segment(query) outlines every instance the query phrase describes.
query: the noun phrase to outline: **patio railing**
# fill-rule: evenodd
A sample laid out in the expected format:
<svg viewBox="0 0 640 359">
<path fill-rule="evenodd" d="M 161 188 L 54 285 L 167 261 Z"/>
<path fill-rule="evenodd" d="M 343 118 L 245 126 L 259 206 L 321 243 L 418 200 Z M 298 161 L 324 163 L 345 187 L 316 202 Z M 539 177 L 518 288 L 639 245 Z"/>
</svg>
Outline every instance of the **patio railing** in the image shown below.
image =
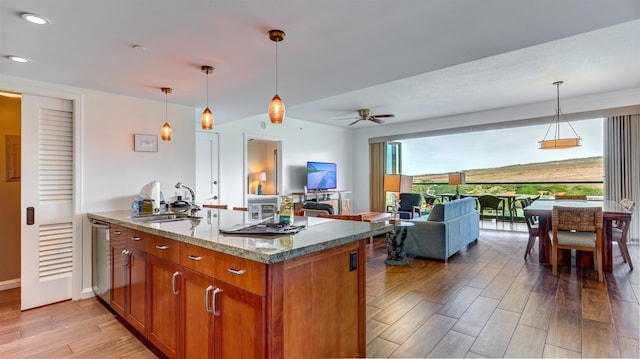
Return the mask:
<svg viewBox="0 0 640 359">
<path fill-rule="evenodd" d="M 511 220 L 511 216 L 515 220 L 524 221 L 524 214 L 518 199 L 527 197 L 534 198 L 538 196 L 542 199 L 553 199 L 557 194 L 572 195 L 586 195 L 588 200 L 603 200 L 603 181 L 583 181 L 579 182 L 571 181 L 555 181 L 553 182 L 528 182 L 492 183 L 470 182 L 459 186 L 459 191 L 461 195 L 468 194 L 477 196 L 487 194 L 497 195 L 504 194 L 515 195 L 516 200 L 514 208 L 510 208 L 505 204 L 505 217 Z M 446 183 L 430 182 L 414 182 L 412 192 L 416 193 L 427 194 L 438 196 L 438 201 L 447 200 L 447 195 L 455 194 L 457 186 Z M 487 209 L 485 212 L 485 218 L 496 215 Z M 428 214 L 429 208 L 425 206 L 424 211 Z M 392 201 L 387 198 L 388 204 Z"/>
</svg>

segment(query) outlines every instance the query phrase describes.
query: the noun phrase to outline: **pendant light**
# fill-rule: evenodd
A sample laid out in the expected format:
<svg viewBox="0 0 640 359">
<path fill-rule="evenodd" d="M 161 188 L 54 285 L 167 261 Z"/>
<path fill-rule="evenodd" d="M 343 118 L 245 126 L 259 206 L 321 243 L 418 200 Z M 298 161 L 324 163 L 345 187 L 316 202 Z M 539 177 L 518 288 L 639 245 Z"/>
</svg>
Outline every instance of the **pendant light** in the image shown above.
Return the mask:
<svg viewBox="0 0 640 359">
<path fill-rule="evenodd" d="M 571 148 L 581 146 L 580 141 L 581 139 L 570 123 L 569 123 L 561 112 L 559 100 L 559 87 L 564 81 L 557 81 L 553 83 L 557 88 L 557 103 L 556 112 L 548 128 L 542 141 L 539 141 L 540 145 L 539 149 L 560 149 Z M 560 133 L 560 117 L 562 117 L 569 127 L 574 132 L 575 137 L 571 137 L 561 138 Z M 546 139 L 553 125 L 554 127 L 554 135 L 553 139 Z"/>
<path fill-rule="evenodd" d="M 276 93 L 269 105 L 268 112 L 270 120 L 274 124 L 281 124 L 285 116 L 285 106 L 282 100 L 278 94 L 278 66 L 277 62 L 278 58 L 278 42 L 283 41 L 285 34 L 282 30 L 269 30 L 269 38 L 276 43 L 276 60 L 275 64 L 276 74 Z"/>
<path fill-rule="evenodd" d="M 161 89 L 165 94 L 165 122 L 161 130 L 161 137 L 162 141 L 171 141 L 171 137 L 173 132 L 171 127 L 167 119 L 168 115 L 167 100 L 168 94 L 172 92 L 172 88 L 162 87 Z"/>
<path fill-rule="evenodd" d="M 203 130 L 212 130 L 215 119 L 208 105 L 209 91 L 209 87 L 208 82 L 209 74 L 213 72 L 214 68 L 212 66 L 208 66 L 204 65 L 206 66 L 201 66 L 201 71 L 207 74 L 207 106 L 203 112 L 201 116 L 201 126 Z"/>
</svg>

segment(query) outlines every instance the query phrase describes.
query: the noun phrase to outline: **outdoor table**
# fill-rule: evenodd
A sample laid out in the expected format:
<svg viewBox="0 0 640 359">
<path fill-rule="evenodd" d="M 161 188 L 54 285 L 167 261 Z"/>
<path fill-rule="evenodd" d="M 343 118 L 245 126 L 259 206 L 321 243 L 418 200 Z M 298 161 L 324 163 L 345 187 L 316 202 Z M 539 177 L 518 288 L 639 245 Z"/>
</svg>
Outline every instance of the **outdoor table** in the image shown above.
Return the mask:
<svg viewBox="0 0 640 359">
<path fill-rule="evenodd" d="M 552 210 L 554 205 L 573 207 L 602 207 L 603 213 L 603 240 L 602 249 L 603 271 L 612 272 L 612 222 L 615 220 L 631 220 L 631 212 L 622 207 L 618 202 L 609 200 L 601 201 L 569 200 L 536 200 L 528 206 L 524 208 L 525 217 L 532 216 L 538 216 L 539 220 L 539 263 L 551 263 L 551 252 L 552 248 L 549 233 L 552 229 Z M 577 255 L 577 266 L 582 267 L 592 267 L 593 263 L 593 256 L 589 253 Z M 570 263 L 570 255 L 559 253 L 558 260 L 559 264 L 566 265 Z"/>
</svg>

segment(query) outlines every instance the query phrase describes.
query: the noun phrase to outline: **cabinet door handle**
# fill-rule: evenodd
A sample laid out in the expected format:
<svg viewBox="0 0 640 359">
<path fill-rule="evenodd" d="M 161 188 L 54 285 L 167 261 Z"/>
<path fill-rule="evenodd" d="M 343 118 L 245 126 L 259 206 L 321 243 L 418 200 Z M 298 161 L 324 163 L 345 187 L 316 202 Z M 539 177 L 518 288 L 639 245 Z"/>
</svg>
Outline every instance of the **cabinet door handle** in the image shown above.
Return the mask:
<svg viewBox="0 0 640 359">
<path fill-rule="evenodd" d="M 172 276 L 172 293 L 175 295 L 179 295 L 179 291 L 176 291 L 176 284 L 175 286 L 176 277 L 180 276 L 182 274 L 178 271 L 176 271 Z"/>
<path fill-rule="evenodd" d="M 206 312 L 211 313 L 213 313 L 213 309 L 209 306 L 209 298 L 211 291 L 215 288 L 211 285 L 209 285 L 206 289 L 204 298 L 205 302 L 205 308 Z"/>
<path fill-rule="evenodd" d="M 191 260 L 196 261 L 201 261 L 203 258 L 200 256 L 196 256 L 190 255 L 187 257 Z"/>
<path fill-rule="evenodd" d="M 117 235 L 121 235 L 121 231 L 114 231 L 114 234 Z"/>
<path fill-rule="evenodd" d="M 131 240 L 136 241 L 140 241 L 141 239 L 140 237 L 134 236 L 136 237 L 131 237 Z"/>
<path fill-rule="evenodd" d="M 245 271 L 244 269 L 235 269 L 231 267 L 229 269 L 228 267 L 228 272 L 235 275 L 242 275 L 246 272 Z"/>
<path fill-rule="evenodd" d="M 126 256 L 127 256 L 127 250 L 125 249 L 123 249 L 121 253 L 121 266 L 126 268 L 128 265 L 128 260 Z"/>
<path fill-rule="evenodd" d="M 169 248 L 168 246 L 164 245 L 156 245 L 155 248 L 159 250 L 165 250 Z"/>
<path fill-rule="evenodd" d="M 212 302 L 212 308 L 214 316 L 220 316 L 220 312 L 218 311 L 216 311 L 216 297 L 219 293 L 223 292 L 223 290 L 219 288 L 217 288 L 213 291 Z"/>
</svg>

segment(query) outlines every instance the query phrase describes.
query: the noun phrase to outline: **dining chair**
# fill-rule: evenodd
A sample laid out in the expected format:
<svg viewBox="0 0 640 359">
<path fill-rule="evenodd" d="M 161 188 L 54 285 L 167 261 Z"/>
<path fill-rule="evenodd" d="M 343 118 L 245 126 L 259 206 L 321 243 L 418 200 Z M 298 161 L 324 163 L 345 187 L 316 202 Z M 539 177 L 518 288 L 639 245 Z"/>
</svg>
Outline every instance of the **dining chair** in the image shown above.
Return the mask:
<svg viewBox="0 0 640 359">
<path fill-rule="evenodd" d="M 612 240 L 618 243 L 619 248 L 623 258 L 623 261 L 628 264 L 631 270 L 633 270 L 633 266 L 627 245 L 627 239 L 631 221 L 624 221 L 618 220 L 614 222 L 612 229 Z M 623 207 L 633 213 L 636 203 L 624 197 L 620 202 Z"/>
<path fill-rule="evenodd" d="M 203 206 L 204 208 L 217 209 L 228 209 L 228 205 L 210 204 L 204 204 Z"/>
<path fill-rule="evenodd" d="M 317 217 L 322 218 L 327 218 L 343 220 L 359 221 L 363 221 L 363 217 L 361 214 L 347 215 L 318 214 Z"/>
<path fill-rule="evenodd" d="M 570 195 L 560 194 L 556 194 L 555 197 L 556 200 L 587 200 L 587 196 L 585 195 Z"/>
<path fill-rule="evenodd" d="M 536 240 L 539 236 L 539 221 L 537 220 L 537 216 L 525 216 L 525 221 L 527 225 L 528 231 L 528 240 L 527 245 L 525 250 L 524 259 L 526 259 L 534 245 Z"/>
<path fill-rule="evenodd" d="M 601 207 L 577 207 L 559 206 L 555 205 L 552 211 L 552 231 L 551 235 L 552 247 L 552 257 L 553 275 L 558 276 L 557 267 L 558 251 L 562 249 L 572 249 L 592 252 L 596 269 L 598 274 L 598 281 L 603 282 L 602 257 L 601 249 L 602 243 L 603 215 Z"/>
<path fill-rule="evenodd" d="M 484 211 L 488 209 L 489 210 L 494 210 L 496 213 L 496 224 L 497 226 L 498 213 L 502 211 L 502 221 L 504 222 L 505 217 L 504 208 L 504 203 L 502 199 L 492 195 L 483 195 L 478 198 L 478 202 L 480 206 L 480 216 L 482 221 L 484 218 Z"/>
</svg>

